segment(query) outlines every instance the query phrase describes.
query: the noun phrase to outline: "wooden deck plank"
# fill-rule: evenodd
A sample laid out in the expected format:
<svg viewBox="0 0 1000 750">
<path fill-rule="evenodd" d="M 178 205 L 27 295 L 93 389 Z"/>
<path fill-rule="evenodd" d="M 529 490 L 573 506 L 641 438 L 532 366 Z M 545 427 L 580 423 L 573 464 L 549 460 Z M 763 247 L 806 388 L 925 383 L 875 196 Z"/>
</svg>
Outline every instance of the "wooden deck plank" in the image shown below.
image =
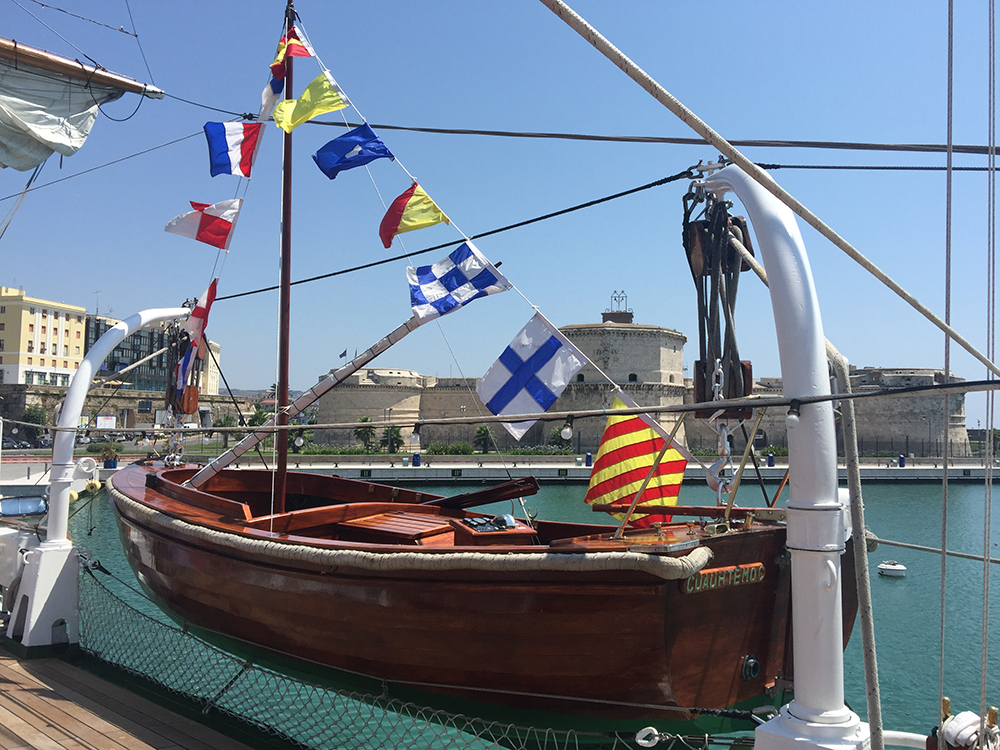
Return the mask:
<svg viewBox="0 0 1000 750">
<path fill-rule="evenodd" d="M 29 748 L 22 740 L 0 723 L 0 750 L 25 750 Z"/>
<path fill-rule="evenodd" d="M 65 750 L 125 750 L 125 746 L 108 738 L 105 733 L 89 726 L 60 708 L 60 704 L 51 702 L 44 693 L 51 692 L 45 687 L 28 686 L 8 691 L 0 696 L 0 707 L 10 712 Z M 143 744 L 133 750 L 153 750 L 147 745 Z"/>
<path fill-rule="evenodd" d="M 150 750 L 249 750 L 246 745 L 58 659 L 40 659 L 20 661 L 0 648 L 0 750 Z"/>
<path fill-rule="evenodd" d="M 45 660 L 30 663 L 30 667 L 42 673 L 49 672 L 52 680 L 70 699 L 95 712 L 112 709 L 120 719 L 116 722 L 124 732 L 158 750 L 181 748 L 185 750 L 246 750 L 246 746 L 199 723 L 180 716 L 172 711 L 90 673 L 59 660 Z M 89 697 L 99 695 L 101 700 L 97 702 Z"/>
<path fill-rule="evenodd" d="M 24 747 L 34 750 L 65 750 L 65 748 L 4 707 L 0 705 L 0 723 L 22 741 Z"/>
<path fill-rule="evenodd" d="M 24 671 L 16 662 L 0 662 L 0 674 L 10 677 L 18 687 L 5 693 L 5 697 L 21 706 L 23 715 L 34 714 L 44 722 L 42 730 L 67 747 L 74 745 L 112 750 L 121 750 L 123 745 L 107 740 L 109 733 L 117 731 L 118 727 L 82 708 L 53 688 Z M 73 743 L 47 730 L 48 725 L 57 728 L 64 735 L 78 742 Z M 128 745 L 138 750 L 152 750 L 151 746 L 144 743 L 140 746 Z"/>
</svg>

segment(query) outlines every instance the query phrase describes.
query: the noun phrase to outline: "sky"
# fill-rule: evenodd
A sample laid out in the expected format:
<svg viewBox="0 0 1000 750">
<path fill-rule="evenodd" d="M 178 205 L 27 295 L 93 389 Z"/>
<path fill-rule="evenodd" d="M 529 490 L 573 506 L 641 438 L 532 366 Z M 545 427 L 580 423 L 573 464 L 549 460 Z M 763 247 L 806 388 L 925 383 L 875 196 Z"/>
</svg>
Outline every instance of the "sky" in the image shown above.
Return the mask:
<svg viewBox="0 0 1000 750">
<path fill-rule="evenodd" d="M 0 0 L 1 35 L 77 59 L 85 54 L 109 69 L 156 85 L 168 94 L 160 102 L 129 95 L 104 107 L 87 143 L 73 157 L 50 159 L 0 243 L 0 284 L 121 318 L 145 308 L 175 306 L 205 290 L 217 260 L 214 248 L 162 231 L 191 202 L 246 198 L 219 281 L 219 297 L 276 285 L 278 268 L 281 132 L 269 124 L 249 185 L 232 176 L 210 177 L 202 125 L 257 111 L 282 25 L 283 0 L 139 2 L 60 0 L 56 9 L 28 0 Z M 724 138 L 944 144 L 947 133 L 947 2 L 678 2 L 575 0 L 569 5 Z M 680 137 L 695 134 L 539 2 L 470 3 L 463 0 L 381 0 L 360 6 L 337 0 L 297 0 L 296 9 L 316 52 L 357 108 L 317 118 L 410 127 Z M 309 123 L 294 130 L 292 278 L 311 277 L 450 242 L 652 182 L 718 156 L 710 147 L 377 131 L 396 157 L 327 180 L 309 156 L 345 128 Z M 636 322 L 672 328 L 686 334 L 685 369 L 697 358 L 695 291 L 680 243 L 683 198 L 690 184 L 686 179 L 476 242 L 517 287 L 424 326 L 375 360 L 374 366 L 411 369 L 426 375 L 479 377 L 537 308 L 557 326 L 600 322 L 614 292 L 625 292 Z M 771 173 L 779 183 L 933 311 L 945 315 L 945 173 L 941 172 L 794 169 L 789 166 L 944 166 L 945 155 L 751 147 L 742 150 L 755 161 L 786 166 Z M 801 221 L 828 338 L 858 367 L 943 367 L 944 335 Z M 404 261 L 395 262 L 293 288 L 290 386 L 299 391 L 382 337 L 410 316 Z M 988 272 L 987 176 L 967 171 L 953 177 L 951 324 L 977 347 L 987 350 Z M 207 334 L 222 345 L 221 365 L 232 388 L 265 389 L 276 380 L 276 291 L 216 303 Z M 987 3 L 966 2 L 955 8 L 954 143 L 984 145 L 989 137 Z M 748 276 L 740 287 L 736 328 L 742 357 L 753 362 L 755 376 L 780 376 L 769 297 L 761 285 Z M 389 251 L 377 239 L 384 206 L 411 184 L 402 164 L 454 222 L 403 235 Z M 28 174 L 0 169 L 0 217 L 10 209 Z M 986 368 L 952 344 L 952 371 L 970 381 L 984 378 Z M 297 59 L 294 68 L 295 93 L 320 72 L 317 61 Z M 965 400 L 970 428 L 986 420 L 982 395 Z M 985 157 L 955 155 L 955 166 L 985 166 Z M 414 257 L 415 266 L 441 260 L 447 249 Z"/>
</svg>

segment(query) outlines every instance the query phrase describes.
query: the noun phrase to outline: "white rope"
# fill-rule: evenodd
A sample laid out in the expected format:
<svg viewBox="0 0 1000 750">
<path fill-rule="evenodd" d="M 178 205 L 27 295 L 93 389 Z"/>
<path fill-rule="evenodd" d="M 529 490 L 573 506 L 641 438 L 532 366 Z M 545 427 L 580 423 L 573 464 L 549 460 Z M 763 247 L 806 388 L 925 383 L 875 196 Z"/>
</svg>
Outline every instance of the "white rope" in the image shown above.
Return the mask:
<svg viewBox="0 0 1000 750">
<path fill-rule="evenodd" d="M 909 293 L 806 207 L 777 184 L 771 176 L 735 148 L 680 102 L 561 0 L 540 0 L 545 5 L 618 67 L 712 146 L 738 166 L 769 192 L 921 314 L 934 325 L 951 337 L 973 356 L 996 374 L 1000 376 L 1000 367 Z"/>
<path fill-rule="evenodd" d="M 435 552 L 433 547 L 411 552 L 324 548 L 293 541 L 279 542 L 218 531 L 174 518 L 134 501 L 116 489 L 111 478 L 108 483 L 109 493 L 126 514 L 143 524 L 188 539 L 208 542 L 249 555 L 262 564 L 267 559 L 320 565 L 332 570 L 342 567 L 378 573 L 470 570 L 514 573 L 545 571 L 576 572 L 632 571 L 643 572 L 665 580 L 682 580 L 700 571 L 714 556 L 710 548 L 699 546 L 683 557 L 677 558 L 648 553 L 616 552 L 560 553 L 542 547 L 537 551 L 509 553 L 455 552 Z"/>
<path fill-rule="evenodd" d="M 987 225 L 988 230 L 987 263 L 988 294 L 987 299 L 987 349 L 991 359 L 996 355 L 996 290 L 995 285 L 996 263 L 996 102 L 996 73 L 995 6 L 991 1 L 988 5 L 989 60 L 988 95 L 988 174 Z M 988 433 L 984 501 L 984 556 L 988 558 L 991 549 L 993 452 L 993 433 L 995 414 L 995 398 L 992 391 L 987 394 L 986 423 Z M 981 648 L 980 723 L 980 738 L 985 727 L 988 653 L 989 647 L 990 564 L 984 561 Z"/>
<path fill-rule="evenodd" d="M 947 96 L 946 196 L 945 239 L 945 320 L 950 324 L 952 183 L 953 173 L 953 61 L 954 34 L 953 0 L 948 1 Z M 948 455 L 949 447 L 948 432 L 946 428 L 943 452 L 942 474 L 941 545 L 942 552 L 940 566 L 939 692 L 938 706 L 942 706 L 944 695 L 945 644 L 946 632 L 946 582 L 947 558 L 943 551 L 947 548 L 948 480 Z M 946 335 L 944 345 L 944 366 L 945 378 L 950 380 L 950 340 Z M 948 426 L 949 400 L 946 394 L 943 405 L 944 424 Z M 934 716 L 935 722 L 941 717 Z"/>
</svg>

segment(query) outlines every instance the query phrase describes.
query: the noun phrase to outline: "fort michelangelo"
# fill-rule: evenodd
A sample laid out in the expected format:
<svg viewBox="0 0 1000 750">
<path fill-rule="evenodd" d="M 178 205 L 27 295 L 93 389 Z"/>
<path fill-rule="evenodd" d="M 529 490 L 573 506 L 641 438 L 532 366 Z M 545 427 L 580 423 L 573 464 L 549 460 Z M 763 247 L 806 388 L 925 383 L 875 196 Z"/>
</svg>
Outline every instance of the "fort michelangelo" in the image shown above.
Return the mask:
<svg viewBox="0 0 1000 750">
<path fill-rule="evenodd" d="M 692 378 L 684 376 L 684 347 L 688 337 L 674 329 L 635 322 L 632 311 L 605 311 L 600 322 L 568 325 L 559 329 L 614 382 L 602 378 L 593 364 L 583 367 L 549 411 L 574 412 L 608 408 L 619 386 L 639 404 L 653 408 L 695 402 Z M 319 400 L 319 424 L 353 424 L 364 418 L 376 424 L 385 420 L 415 424 L 421 420 L 489 414 L 476 395 L 476 378 L 435 377 L 404 369 L 368 367 L 360 370 Z M 859 439 L 863 452 L 924 456 L 939 455 L 947 438 L 952 456 L 970 456 L 969 438 L 965 426 L 964 394 L 950 396 L 948 420 L 941 418 L 943 397 L 933 395 L 863 399 L 856 402 Z M 852 388 L 856 391 L 940 383 L 945 379 L 942 370 L 912 368 L 852 367 Z M 427 425 L 420 430 L 419 445 L 425 447 L 434 443 L 474 442 L 476 424 Z M 578 453 L 597 451 L 604 425 L 603 417 L 576 420 L 571 448 Z M 682 439 L 693 450 L 715 451 L 717 436 L 704 420 L 688 419 L 679 431 Z M 786 446 L 784 412 L 773 410 L 764 414 L 756 439 L 758 446 Z M 316 442 L 342 446 L 358 442 L 353 427 L 317 431 Z M 556 423 L 540 419 L 522 439 L 520 445 L 545 445 Z M 754 394 L 781 395 L 781 378 L 762 377 L 754 381 Z M 501 450 L 517 444 L 503 429 L 493 431 Z M 412 446 L 412 425 L 401 428 L 405 447 Z M 663 414 L 660 421 L 669 429 L 673 424 L 674 416 Z M 733 435 L 733 448 L 742 450 L 743 436 Z"/>
</svg>

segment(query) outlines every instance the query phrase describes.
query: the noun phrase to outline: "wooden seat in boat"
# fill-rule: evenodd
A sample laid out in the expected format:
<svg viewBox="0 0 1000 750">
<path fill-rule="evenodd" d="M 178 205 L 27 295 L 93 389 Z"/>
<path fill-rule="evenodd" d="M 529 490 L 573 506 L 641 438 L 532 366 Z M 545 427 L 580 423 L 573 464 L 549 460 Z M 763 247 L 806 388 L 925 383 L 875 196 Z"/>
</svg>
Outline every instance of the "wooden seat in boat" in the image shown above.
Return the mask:
<svg viewBox="0 0 1000 750">
<path fill-rule="evenodd" d="M 339 536 L 341 540 L 365 542 L 424 545 L 454 544 L 454 532 L 447 518 L 436 515 L 399 511 L 390 511 L 354 519 L 346 520 L 338 524 Z"/>
</svg>

